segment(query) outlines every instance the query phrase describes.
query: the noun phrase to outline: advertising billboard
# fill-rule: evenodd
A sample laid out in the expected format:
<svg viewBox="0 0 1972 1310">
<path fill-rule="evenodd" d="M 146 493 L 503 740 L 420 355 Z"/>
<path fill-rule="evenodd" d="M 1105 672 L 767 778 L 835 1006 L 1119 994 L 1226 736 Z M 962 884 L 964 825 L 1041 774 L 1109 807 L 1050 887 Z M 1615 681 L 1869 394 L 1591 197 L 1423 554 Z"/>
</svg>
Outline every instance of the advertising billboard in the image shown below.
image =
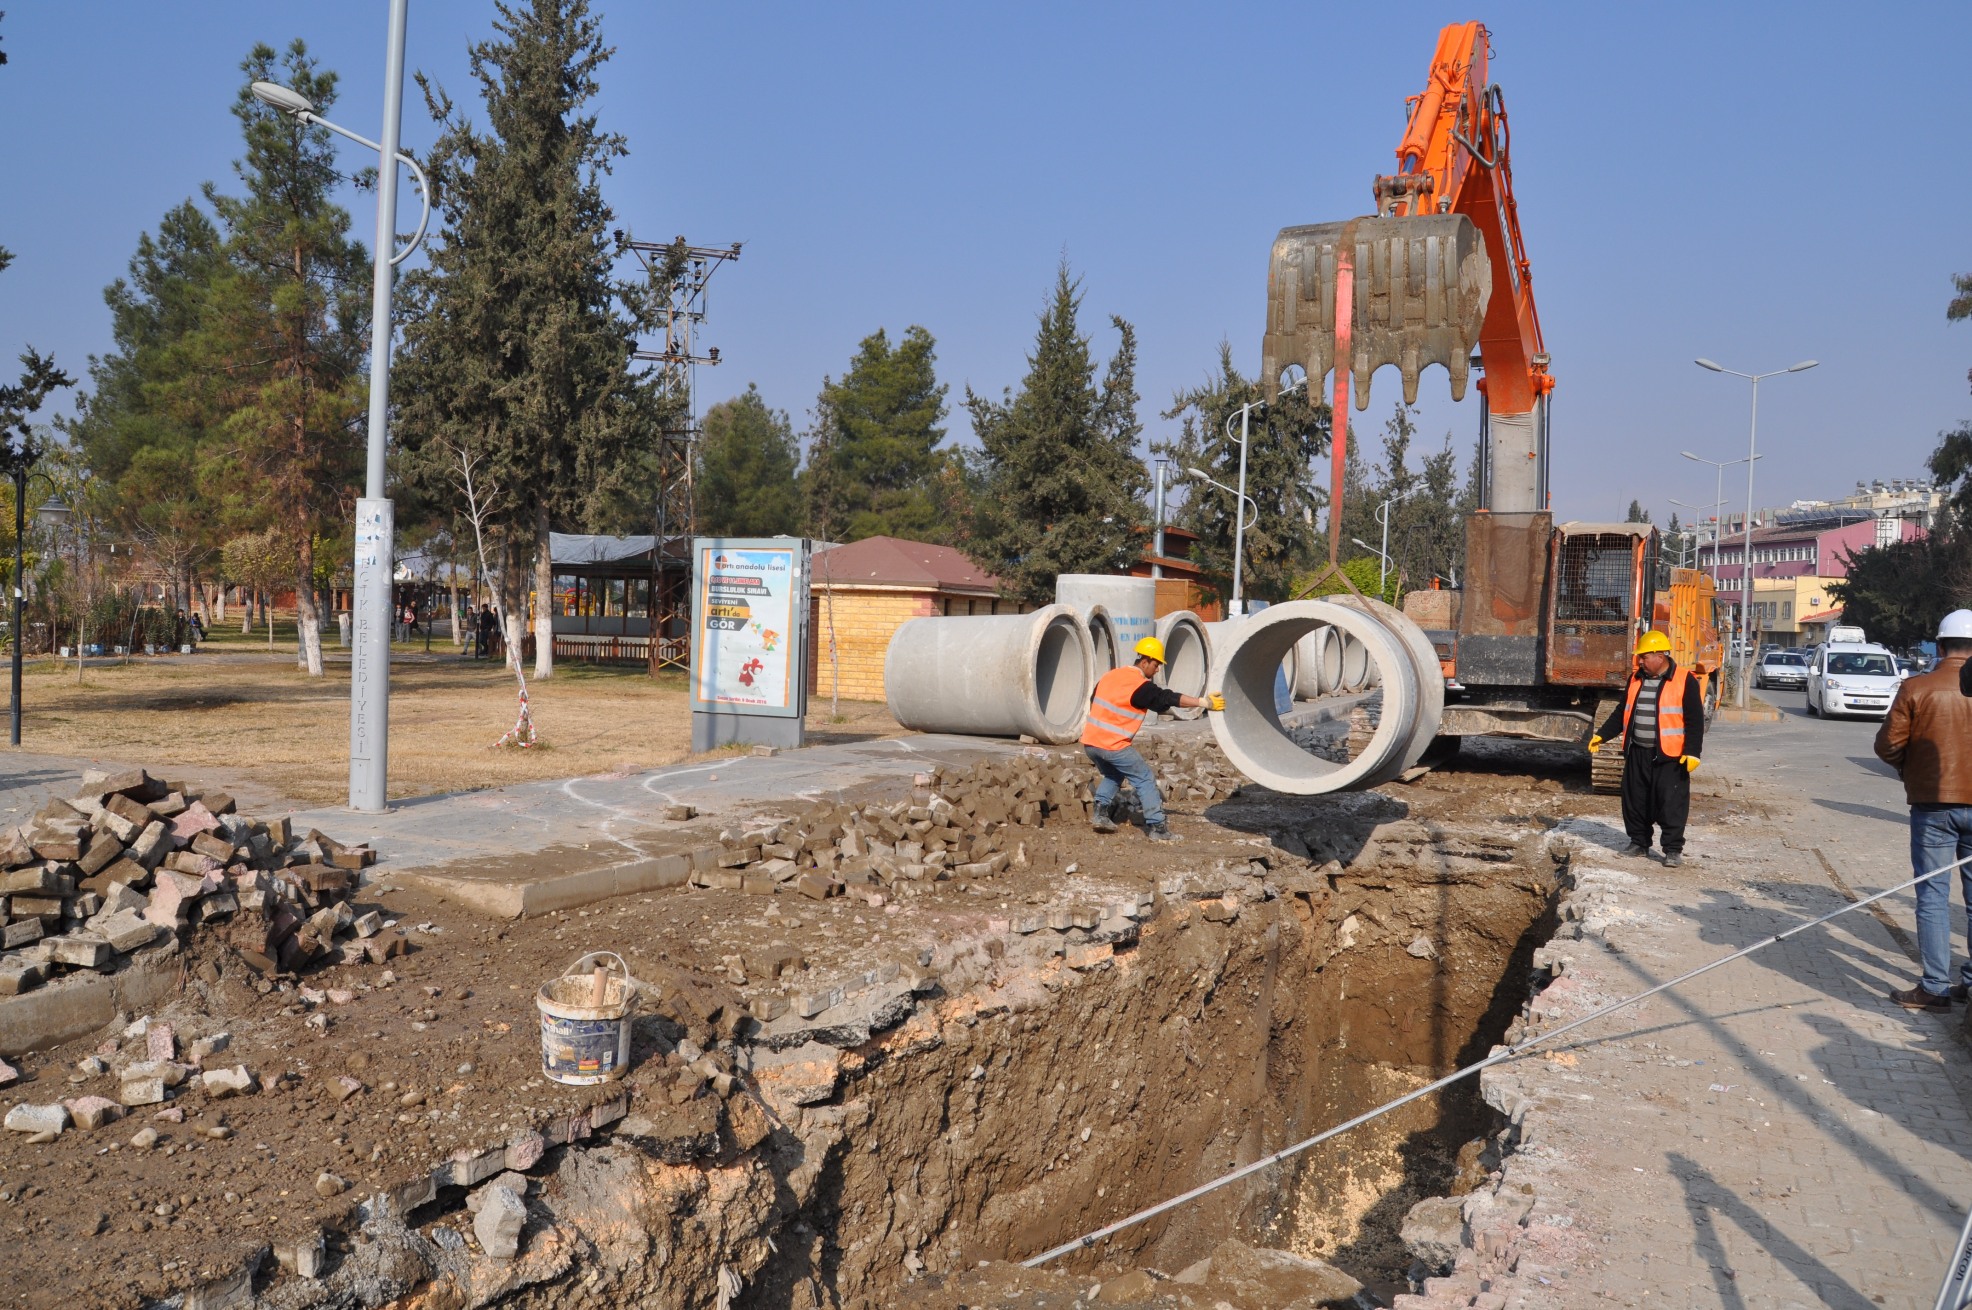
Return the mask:
<svg viewBox="0 0 1972 1310">
<path fill-rule="evenodd" d="M 808 605 L 808 542 L 797 539 L 696 538 L 693 550 L 693 631 L 691 673 L 694 714 L 752 715 L 798 719 L 805 711 L 806 624 Z"/>
</svg>

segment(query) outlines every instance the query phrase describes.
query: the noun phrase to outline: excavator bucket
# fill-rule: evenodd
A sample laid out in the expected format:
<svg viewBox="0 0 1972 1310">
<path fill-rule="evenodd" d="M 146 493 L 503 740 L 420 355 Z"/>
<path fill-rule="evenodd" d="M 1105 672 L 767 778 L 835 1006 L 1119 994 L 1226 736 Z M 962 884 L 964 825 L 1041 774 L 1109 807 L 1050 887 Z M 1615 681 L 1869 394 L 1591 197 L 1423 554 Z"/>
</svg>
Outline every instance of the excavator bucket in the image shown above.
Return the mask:
<svg viewBox="0 0 1972 1310">
<path fill-rule="evenodd" d="M 1317 397 L 1336 357 L 1336 292 L 1339 267 L 1346 255 L 1352 268 L 1352 315 L 1348 340 L 1356 409 L 1367 409 L 1372 375 L 1383 364 L 1400 368 L 1406 403 L 1415 403 L 1420 371 L 1429 364 L 1441 364 L 1449 371 L 1453 399 L 1464 398 L 1470 357 L 1477 344 L 1493 281 L 1482 235 L 1465 215 L 1365 217 L 1345 222 L 1284 228 L 1274 242 L 1268 282 L 1267 330 L 1263 342 L 1263 379 L 1271 394 L 1284 368 L 1298 363 L 1307 370 L 1311 397 Z"/>
</svg>

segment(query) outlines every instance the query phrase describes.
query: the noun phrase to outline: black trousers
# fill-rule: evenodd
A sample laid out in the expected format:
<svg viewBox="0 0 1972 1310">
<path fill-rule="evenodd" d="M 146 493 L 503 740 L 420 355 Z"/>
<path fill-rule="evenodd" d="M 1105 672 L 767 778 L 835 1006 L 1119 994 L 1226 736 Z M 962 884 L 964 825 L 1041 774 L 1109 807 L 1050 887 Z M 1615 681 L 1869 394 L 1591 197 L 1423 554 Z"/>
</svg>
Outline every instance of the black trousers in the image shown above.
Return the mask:
<svg viewBox="0 0 1972 1310">
<path fill-rule="evenodd" d="M 1690 805 L 1690 775 L 1680 760 L 1663 755 L 1654 745 L 1646 748 L 1626 750 L 1621 788 L 1621 808 L 1625 830 L 1631 841 L 1648 850 L 1652 846 L 1653 825 L 1661 830 L 1661 848 L 1665 854 L 1681 854 Z"/>
</svg>

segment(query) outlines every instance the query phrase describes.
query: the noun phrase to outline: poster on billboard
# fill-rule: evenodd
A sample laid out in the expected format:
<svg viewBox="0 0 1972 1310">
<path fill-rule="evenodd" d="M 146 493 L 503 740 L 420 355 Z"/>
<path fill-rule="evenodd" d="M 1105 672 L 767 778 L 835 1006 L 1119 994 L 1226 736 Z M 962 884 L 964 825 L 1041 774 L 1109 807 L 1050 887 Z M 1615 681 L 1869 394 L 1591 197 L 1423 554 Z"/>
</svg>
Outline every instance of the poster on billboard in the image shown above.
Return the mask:
<svg viewBox="0 0 1972 1310">
<path fill-rule="evenodd" d="M 696 538 L 693 551 L 693 634 L 691 668 L 695 722 L 698 715 L 762 716 L 799 721 L 805 710 L 806 625 L 808 602 L 808 542 L 798 539 Z M 754 739 L 747 734 L 718 729 L 722 742 Z"/>
</svg>

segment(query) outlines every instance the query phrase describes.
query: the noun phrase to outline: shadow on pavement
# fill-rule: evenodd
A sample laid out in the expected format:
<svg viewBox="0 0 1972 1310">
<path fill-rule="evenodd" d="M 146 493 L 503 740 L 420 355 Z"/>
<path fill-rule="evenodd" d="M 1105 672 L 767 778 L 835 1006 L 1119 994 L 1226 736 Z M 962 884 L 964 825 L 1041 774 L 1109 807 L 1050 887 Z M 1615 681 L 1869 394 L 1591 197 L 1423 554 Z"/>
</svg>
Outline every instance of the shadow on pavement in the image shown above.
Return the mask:
<svg viewBox="0 0 1972 1310">
<path fill-rule="evenodd" d="M 1848 802 L 1830 800 L 1822 798 L 1814 798 L 1814 804 L 1827 809 L 1857 817 L 1890 822 L 1901 828 L 1908 826 L 1908 814 L 1891 811 L 1880 807 Z"/>
<path fill-rule="evenodd" d="M 1773 1228 L 1758 1210 L 1714 1178 L 1701 1164 L 1673 1151 L 1666 1158 L 1672 1173 L 1681 1181 L 1694 1232 L 1694 1247 L 1710 1268 L 1720 1305 L 1740 1309 L 1747 1305 L 1736 1284 L 1736 1275 L 1713 1219 L 1714 1214 L 1725 1218 L 1815 1292 L 1825 1306 L 1871 1310 L 1876 1304 L 1809 1251 Z"/>
</svg>

